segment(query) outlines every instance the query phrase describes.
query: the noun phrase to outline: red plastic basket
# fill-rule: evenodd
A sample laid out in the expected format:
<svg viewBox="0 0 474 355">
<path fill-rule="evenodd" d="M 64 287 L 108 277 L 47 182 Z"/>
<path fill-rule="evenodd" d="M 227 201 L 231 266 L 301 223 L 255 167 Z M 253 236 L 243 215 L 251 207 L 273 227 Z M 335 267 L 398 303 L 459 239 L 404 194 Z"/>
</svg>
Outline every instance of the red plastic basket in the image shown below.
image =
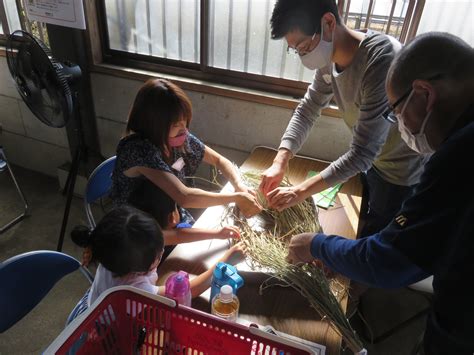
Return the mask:
<svg viewBox="0 0 474 355">
<path fill-rule="evenodd" d="M 264 332 L 256 327 L 248 327 L 226 321 L 209 314 L 190 308 L 178 305 L 173 300 L 150 294 L 129 286 L 123 286 L 110 289 L 100 297 L 88 311 L 70 324 L 46 350 L 44 354 L 140 354 L 144 355 L 187 354 L 197 355 L 232 354 L 259 354 L 280 355 L 315 354 L 310 348 L 292 341 Z M 137 343 L 144 343 L 140 347 Z"/>
</svg>

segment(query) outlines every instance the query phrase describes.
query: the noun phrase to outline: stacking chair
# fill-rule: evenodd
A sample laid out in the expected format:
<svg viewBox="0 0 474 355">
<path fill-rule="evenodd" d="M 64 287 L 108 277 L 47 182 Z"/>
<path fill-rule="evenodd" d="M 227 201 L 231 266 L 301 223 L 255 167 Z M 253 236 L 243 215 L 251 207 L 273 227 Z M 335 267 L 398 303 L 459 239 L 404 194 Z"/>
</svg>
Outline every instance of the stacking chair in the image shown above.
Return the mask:
<svg viewBox="0 0 474 355">
<path fill-rule="evenodd" d="M 0 172 L 8 171 L 15 185 L 19 195 L 23 202 L 24 206 L 24 212 L 14 218 L 2 226 L 0 228 L 0 234 L 1 234 L 8 229 L 20 221 L 28 215 L 28 204 L 24 195 L 9 164 L 3 147 L 0 145 Z"/>
<path fill-rule="evenodd" d="M 116 155 L 102 162 L 99 166 L 97 166 L 91 174 L 88 180 L 85 193 L 84 201 L 84 205 L 88 222 L 91 229 L 95 228 L 96 224 L 92 212 L 90 205 L 101 198 L 105 197 L 109 194 L 112 184 L 111 176 L 114 169 L 116 160 Z"/>
<path fill-rule="evenodd" d="M 407 287 L 406 289 L 424 297 L 427 300 L 428 304 L 427 306 L 410 317 L 382 333 L 382 334 L 375 336 L 372 330 L 368 324 L 365 324 L 368 332 L 370 333 L 368 341 L 372 344 L 377 344 L 381 342 L 390 337 L 399 331 L 406 328 L 415 321 L 428 314 L 431 308 L 433 291 L 432 282 L 433 284 L 433 276 L 431 276 Z M 359 312 L 359 316 L 363 316 Z"/>
<path fill-rule="evenodd" d="M 0 303 L 0 333 L 3 333 L 24 317 L 44 298 L 57 282 L 65 276 L 79 269 L 89 282 L 92 283 L 93 278 L 89 271 L 81 265 L 79 261 L 72 257 L 66 254 L 58 252 L 41 250 L 42 251 L 34 251 L 18 255 L 0 263 L 0 278 L 1 282 Z"/>
</svg>

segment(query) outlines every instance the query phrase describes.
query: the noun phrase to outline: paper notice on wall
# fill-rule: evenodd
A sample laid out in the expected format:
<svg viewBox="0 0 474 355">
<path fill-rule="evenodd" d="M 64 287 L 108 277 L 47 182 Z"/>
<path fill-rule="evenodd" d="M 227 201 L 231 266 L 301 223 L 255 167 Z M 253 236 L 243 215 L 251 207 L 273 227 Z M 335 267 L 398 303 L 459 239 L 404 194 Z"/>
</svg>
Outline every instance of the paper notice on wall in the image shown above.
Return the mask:
<svg viewBox="0 0 474 355">
<path fill-rule="evenodd" d="M 28 19 L 31 21 L 35 20 L 41 22 L 81 29 L 86 29 L 84 12 L 82 0 L 24 0 L 24 3 Z"/>
</svg>

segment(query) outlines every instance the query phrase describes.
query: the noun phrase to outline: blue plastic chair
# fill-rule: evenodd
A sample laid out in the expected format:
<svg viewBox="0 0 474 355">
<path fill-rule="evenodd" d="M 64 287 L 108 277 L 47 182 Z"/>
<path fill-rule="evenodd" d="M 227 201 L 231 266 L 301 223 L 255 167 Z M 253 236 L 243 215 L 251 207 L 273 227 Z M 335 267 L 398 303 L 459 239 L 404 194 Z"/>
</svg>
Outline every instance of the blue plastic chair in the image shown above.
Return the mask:
<svg viewBox="0 0 474 355">
<path fill-rule="evenodd" d="M 85 193 L 84 202 L 85 209 L 87 218 L 90 228 L 95 228 L 96 226 L 95 220 L 93 216 L 91 208 L 91 204 L 99 199 L 104 197 L 108 195 L 110 191 L 112 185 L 112 181 L 111 177 L 114 169 L 116 160 L 116 155 L 102 162 L 99 166 L 97 166 L 91 174 L 88 180 Z"/>
<path fill-rule="evenodd" d="M 44 298 L 57 282 L 65 276 L 79 269 L 91 284 L 94 279 L 87 269 L 81 266 L 80 262 L 74 258 L 66 254 L 58 252 L 41 250 L 25 253 L 13 257 L 5 261 L 0 264 L 0 278 L 1 282 L 0 301 L 0 333 L 6 331 L 26 315 Z"/>
</svg>

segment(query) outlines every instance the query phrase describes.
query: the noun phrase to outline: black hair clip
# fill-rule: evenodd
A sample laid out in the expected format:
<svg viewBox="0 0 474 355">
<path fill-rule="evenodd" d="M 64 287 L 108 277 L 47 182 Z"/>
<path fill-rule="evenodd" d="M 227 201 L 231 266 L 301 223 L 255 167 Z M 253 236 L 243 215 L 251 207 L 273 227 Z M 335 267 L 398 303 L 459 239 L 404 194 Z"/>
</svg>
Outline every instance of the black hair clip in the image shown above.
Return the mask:
<svg viewBox="0 0 474 355">
<path fill-rule="evenodd" d="M 90 245 L 92 241 L 92 235 L 94 230 L 92 229 L 88 229 L 88 231 L 87 244 Z"/>
</svg>

